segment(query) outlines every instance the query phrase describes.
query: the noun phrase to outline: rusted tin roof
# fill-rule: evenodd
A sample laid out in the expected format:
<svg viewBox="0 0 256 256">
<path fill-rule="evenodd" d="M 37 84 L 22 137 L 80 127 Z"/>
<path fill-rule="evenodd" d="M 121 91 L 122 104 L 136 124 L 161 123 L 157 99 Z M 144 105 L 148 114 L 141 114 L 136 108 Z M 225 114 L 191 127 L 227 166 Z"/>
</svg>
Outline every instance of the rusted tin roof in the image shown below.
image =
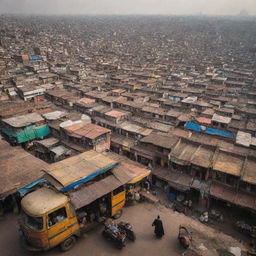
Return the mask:
<svg viewBox="0 0 256 256">
<path fill-rule="evenodd" d="M 158 169 L 153 169 L 152 175 L 153 174 L 157 176 L 161 179 L 166 181 L 171 186 L 181 191 L 186 191 L 190 189 L 192 182 L 193 178 L 190 176 L 186 174 L 182 174 L 179 172 L 175 172 L 165 168 L 156 168 Z"/>
<path fill-rule="evenodd" d="M 140 141 L 144 143 L 148 143 L 161 147 L 168 149 L 169 149 L 173 148 L 176 143 L 178 142 L 179 138 L 175 136 L 166 134 L 152 133 L 151 134 L 141 139 Z"/>
<path fill-rule="evenodd" d="M 76 191 L 73 191 L 69 193 L 71 201 L 75 208 L 76 209 L 78 209 L 84 206 L 89 204 L 99 198 L 114 190 L 119 187 L 123 184 L 112 175 L 109 176 L 99 181 L 94 183 L 87 186 L 85 186 Z"/>
<path fill-rule="evenodd" d="M 211 124 L 211 119 L 203 117 L 200 117 L 196 118 L 197 122 L 201 123 L 202 124 Z"/>
<path fill-rule="evenodd" d="M 126 115 L 128 114 L 121 111 L 113 110 L 110 111 L 105 113 L 105 115 L 116 118 L 121 117 Z"/>
<path fill-rule="evenodd" d="M 74 136 L 78 135 L 80 137 L 85 137 L 90 139 L 94 139 L 104 134 L 109 133 L 112 131 L 110 130 L 105 128 L 94 124 L 83 122 L 81 122 L 64 128 L 64 130 L 68 131 L 69 135 L 71 136 L 75 135 Z"/>
<path fill-rule="evenodd" d="M 77 103 L 86 104 L 94 103 L 95 101 L 95 99 L 87 98 L 81 98 L 80 101 L 79 99 Z"/>
<path fill-rule="evenodd" d="M 6 141 L 0 140 L 0 198 L 3 198 L 15 192 L 20 188 L 25 186 L 42 177 L 43 175 L 42 169 L 48 167 L 48 164 L 41 160 L 35 157 L 24 150 L 20 147 L 11 147 Z"/>
<path fill-rule="evenodd" d="M 126 162 L 122 161 L 119 166 L 115 167 L 112 171 L 112 172 L 118 180 L 119 180 L 124 183 L 132 182 L 135 179 L 139 181 L 140 177 L 144 178 L 144 177 L 149 175 L 151 171 L 145 168 L 137 166 L 133 164 Z"/>
<path fill-rule="evenodd" d="M 256 209 L 256 198 L 252 195 L 242 192 L 236 192 L 235 189 L 233 189 L 229 187 L 218 183 L 219 184 L 215 183 L 211 185 L 210 190 L 210 195 L 214 197 L 231 203 L 247 208 L 251 209 L 255 211 Z"/>
</svg>

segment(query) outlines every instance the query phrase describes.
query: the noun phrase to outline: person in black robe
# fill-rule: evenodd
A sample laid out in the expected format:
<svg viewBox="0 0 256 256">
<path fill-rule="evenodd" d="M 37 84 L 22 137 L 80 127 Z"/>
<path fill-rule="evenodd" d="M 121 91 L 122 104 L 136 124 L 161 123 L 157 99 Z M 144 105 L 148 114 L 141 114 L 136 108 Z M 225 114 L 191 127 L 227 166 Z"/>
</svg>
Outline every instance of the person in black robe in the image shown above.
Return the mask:
<svg viewBox="0 0 256 256">
<path fill-rule="evenodd" d="M 163 234 L 164 236 L 164 231 L 163 224 L 160 218 L 160 216 L 158 216 L 154 221 L 152 224 L 152 226 L 156 227 L 155 228 L 154 232 L 157 238 L 162 238 Z"/>
</svg>

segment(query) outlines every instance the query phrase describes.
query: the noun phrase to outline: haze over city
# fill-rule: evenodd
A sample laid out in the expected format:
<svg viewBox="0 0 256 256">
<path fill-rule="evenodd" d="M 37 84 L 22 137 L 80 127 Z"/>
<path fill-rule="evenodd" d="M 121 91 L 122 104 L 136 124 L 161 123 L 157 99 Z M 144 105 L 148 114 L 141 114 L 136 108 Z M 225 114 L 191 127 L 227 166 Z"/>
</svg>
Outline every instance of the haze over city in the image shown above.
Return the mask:
<svg viewBox="0 0 256 256">
<path fill-rule="evenodd" d="M 198 14 L 200 13 L 208 15 L 234 15 L 239 14 L 241 10 L 246 10 L 251 15 L 256 15 L 256 0 L 93 0 L 73 0 L 75 1 L 66 0 L 0 0 L 0 13 L 36 14 L 91 14 L 116 14 L 120 15 L 125 14 L 163 14 L 167 15 L 171 14 L 176 15 L 185 15 Z"/>
</svg>

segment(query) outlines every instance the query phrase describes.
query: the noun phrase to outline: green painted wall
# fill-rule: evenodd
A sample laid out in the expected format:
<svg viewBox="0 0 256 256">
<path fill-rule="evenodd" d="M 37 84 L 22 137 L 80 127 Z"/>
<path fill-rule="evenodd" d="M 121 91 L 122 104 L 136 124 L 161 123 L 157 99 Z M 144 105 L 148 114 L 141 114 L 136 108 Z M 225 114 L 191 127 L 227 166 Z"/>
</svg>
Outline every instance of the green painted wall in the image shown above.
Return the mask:
<svg viewBox="0 0 256 256">
<path fill-rule="evenodd" d="M 50 128 L 46 125 L 42 125 L 44 126 L 37 127 L 33 125 L 34 126 L 29 126 L 23 129 L 23 131 L 21 131 L 17 132 L 10 129 L 2 129 L 2 132 L 6 134 L 9 137 L 13 137 L 16 141 L 18 143 L 22 143 L 35 139 L 39 139 L 39 138 L 47 136 L 49 133 L 50 135 Z"/>
</svg>

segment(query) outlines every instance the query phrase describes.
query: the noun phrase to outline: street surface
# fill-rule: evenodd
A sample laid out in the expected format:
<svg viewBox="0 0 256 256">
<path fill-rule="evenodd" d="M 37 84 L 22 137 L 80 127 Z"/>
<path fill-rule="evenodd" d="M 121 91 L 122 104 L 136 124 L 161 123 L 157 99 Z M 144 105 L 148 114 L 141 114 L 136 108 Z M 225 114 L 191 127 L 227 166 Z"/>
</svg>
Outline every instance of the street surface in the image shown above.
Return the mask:
<svg viewBox="0 0 256 256">
<path fill-rule="evenodd" d="M 0 220 L 1 227 L 0 232 L 0 256 L 54 256 L 58 255 L 69 256 L 102 256 L 119 255 L 126 256 L 130 255 L 163 256 L 175 256 L 182 255 L 182 250 L 179 245 L 177 239 L 178 229 L 180 224 L 190 224 L 195 228 L 199 229 L 210 239 L 213 237 L 220 237 L 224 240 L 227 239 L 231 244 L 235 243 L 232 238 L 213 230 L 200 223 L 185 216 L 174 212 L 162 206 L 157 206 L 147 203 L 144 203 L 124 208 L 123 214 L 120 220 L 128 221 L 132 224 L 137 236 L 137 240 L 133 242 L 128 241 L 126 247 L 121 250 L 115 248 L 111 242 L 105 240 L 101 235 L 102 227 L 87 233 L 85 237 L 80 238 L 75 246 L 71 251 L 64 253 L 60 252 L 59 247 L 46 252 L 34 253 L 28 252 L 21 248 L 19 244 L 19 235 L 17 221 L 17 215 L 9 214 L 2 220 Z M 160 241 L 154 237 L 152 223 L 154 219 L 159 214 L 163 222 L 165 231 L 165 235 Z"/>
</svg>

